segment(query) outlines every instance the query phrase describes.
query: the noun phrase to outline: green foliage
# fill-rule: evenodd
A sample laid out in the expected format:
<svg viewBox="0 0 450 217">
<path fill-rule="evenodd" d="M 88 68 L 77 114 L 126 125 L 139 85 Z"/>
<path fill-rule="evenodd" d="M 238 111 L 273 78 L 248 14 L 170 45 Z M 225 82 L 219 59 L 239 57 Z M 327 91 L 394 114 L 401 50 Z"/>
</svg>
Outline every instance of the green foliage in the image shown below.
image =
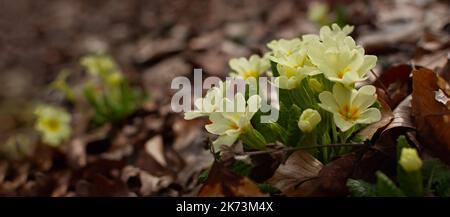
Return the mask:
<svg viewBox="0 0 450 217">
<path fill-rule="evenodd" d="M 361 180 L 349 179 L 346 184 L 352 196 L 357 197 L 371 197 L 376 196 L 376 190 L 375 186 L 367 182 Z"/>
<path fill-rule="evenodd" d="M 379 196 L 396 197 L 400 197 L 405 196 L 401 189 L 397 187 L 393 181 L 388 178 L 385 174 L 377 170 L 376 175 L 377 179 L 376 188 L 376 195 Z"/>
<path fill-rule="evenodd" d="M 102 55 L 92 55 L 83 58 L 81 62 L 85 69 L 89 72 L 90 78 L 85 84 L 83 90 L 84 97 L 95 112 L 93 123 L 99 126 L 109 122 L 117 122 L 122 120 L 134 112 L 141 104 L 144 98 L 144 94 L 139 90 L 130 87 L 127 80 L 118 70 L 114 62 L 110 57 Z"/>
<path fill-rule="evenodd" d="M 443 163 L 436 159 L 432 159 L 424 161 L 423 172 L 423 180 L 426 185 L 426 190 L 435 194 L 439 196 L 450 197 L 450 171 Z"/>
<path fill-rule="evenodd" d="M 398 185 L 383 173 L 379 171 L 376 172 L 377 179 L 375 184 L 371 184 L 361 180 L 347 179 L 347 186 L 352 196 L 358 197 L 365 196 L 387 196 L 391 197 L 404 196 L 417 197 L 424 196 L 426 192 L 433 193 L 438 196 L 450 196 L 450 170 L 443 164 L 438 159 L 425 160 L 421 170 L 415 171 L 405 171 L 399 163 L 397 166 L 397 171 L 396 178 Z M 410 146 L 407 141 L 405 136 L 400 136 L 397 140 L 397 152 L 401 154 L 403 148 L 409 148 Z M 400 158 L 400 154 L 397 154 L 398 158 Z"/>
<path fill-rule="evenodd" d="M 260 192 L 272 194 L 276 194 L 280 193 L 280 190 L 267 183 L 257 183 L 258 188 L 262 191 Z"/>
<path fill-rule="evenodd" d="M 199 183 L 203 183 L 206 182 L 207 179 L 209 175 L 209 170 L 204 170 L 206 171 L 201 172 L 197 178 L 197 180 Z"/>
<path fill-rule="evenodd" d="M 229 169 L 233 172 L 239 175 L 244 176 L 249 176 L 253 167 L 252 165 L 247 163 L 243 161 L 235 161 L 230 167 Z"/>
</svg>

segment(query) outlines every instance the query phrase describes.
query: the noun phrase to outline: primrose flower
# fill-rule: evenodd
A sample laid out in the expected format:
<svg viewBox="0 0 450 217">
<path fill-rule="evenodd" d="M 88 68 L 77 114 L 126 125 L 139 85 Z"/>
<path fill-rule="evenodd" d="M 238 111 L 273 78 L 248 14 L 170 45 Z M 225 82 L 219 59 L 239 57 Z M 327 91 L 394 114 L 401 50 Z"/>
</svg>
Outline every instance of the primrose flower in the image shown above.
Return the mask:
<svg viewBox="0 0 450 217">
<path fill-rule="evenodd" d="M 281 40 L 272 42 L 268 44 L 268 47 L 274 49 L 270 57 L 269 57 L 272 61 L 277 63 L 277 71 L 279 72 L 279 76 L 275 78 L 275 83 L 279 88 L 286 89 L 292 89 L 298 86 L 305 76 L 312 75 L 320 74 L 321 72 L 310 62 L 307 54 L 307 50 L 303 48 L 306 43 L 309 43 L 309 37 L 305 37 L 303 42 L 299 39 L 294 39 L 289 41 L 285 40 Z M 290 45 L 293 47 L 286 47 Z"/>
<path fill-rule="evenodd" d="M 110 72 L 115 71 L 117 67 L 115 63 L 112 59 L 112 58 L 106 55 L 90 55 L 83 57 L 80 62 L 82 66 L 86 68 L 87 72 L 93 76 L 99 76 L 106 77 Z"/>
<path fill-rule="evenodd" d="M 347 25 L 342 28 L 340 28 L 338 24 L 333 24 L 332 23 L 331 28 L 328 26 L 323 26 L 320 30 L 320 39 L 328 46 L 332 46 L 336 47 L 353 31 L 354 27 L 352 26 Z"/>
<path fill-rule="evenodd" d="M 405 171 L 410 172 L 416 171 L 420 169 L 422 166 L 422 161 L 418 155 L 417 150 L 413 148 L 403 148 L 401 151 L 401 153 L 399 163 Z"/>
<path fill-rule="evenodd" d="M 257 95 L 251 96 L 246 103 L 244 96 L 240 93 L 237 93 L 235 96 L 233 101 L 226 98 L 225 97 L 224 101 L 230 108 L 234 108 L 234 112 L 216 112 L 212 113 L 209 117 L 211 124 L 205 126 L 206 130 L 211 133 L 219 136 L 213 143 L 213 147 L 216 152 L 220 150 L 220 146 L 223 145 L 231 146 L 239 137 L 243 133 L 244 133 L 252 127 L 250 122 L 255 113 L 259 110 L 261 102 L 261 98 Z"/>
<path fill-rule="evenodd" d="M 287 39 L 274 40 L 267 44 L 267 48 L 268 46 L 272 51 L 275 54 L 281 54 L 289 56 L 301 48 L 302 44 L 301 40 L 298 38 L 294 38 L 296 39 L 286 40 Z"/>
<path fill-rule="evenodd" d="M 257 55 L 252 55 L 249 59 L 243 58 L 244 57 L 229 60 L 229 64 L 230 68 L 235 72 L 233 72 L 229 74 L 233 77 L 237 77 L 246 80 L 251 77 L 256 78 L 257 78 L 262 74 L 266 72 L 269 69 L 270 65 L 269 61 L 265 58 Z"/>
<path fill-rule="evenodd" d="M 116 86 L 120 84 L 124 79 L 123 75 L 119 72 L 115 72 L 108 74 L 105 79 L 107 84 L 111 86 Z"/>
<path fill-rule="evenodd" d="M 342 131 L 346 131 L 356 124 L 368 124 L 379 121 L 381 118 L 381 112 L 376 108 L 369 108 L 376 100 L 375 87 L 370 85 L 364 86 L 357 90 L 353 89 L 349 89 L 339 84 L 335 84 L 333 87 L 333 93 L 325 91 L 318 95 L 321 102 L 319 105 L 323 109 L 332 113 L 336 124 Z"/>
<path fill-rule="evenodd" d="M 318 111 L 317 111 L 313 109 L 307 109 L 303 111 L 300 117 L 298 122 L 298 126 L 302 132 L 307 133 L 312 132 L 312 131 L 317 125 L 321 121 L 321 117 Z"/>
<path fill-rule="evenodd" d="M 35 129 L 41 133 L 43 137 L 43 142 L 51 146 L 55 147 L 59 145 L 59 144 L 70 136 L 71 132 L 70 124 L 71 120 L 71 116 L 66 111 L 61 108 L 54 107 L 50 106 L 38 106 L 34 112 L 37 117 L 37 120 L 35 125 Z"/>
<path fill-rule="evenodd" d="M 346 35 L 352 31 L 352 27 L 347 26 L 342 29 L 336 25 L 333 25 L 331 30 L 329 27 L 322 27 L 320 34 L 320 40 L 312 40 L 306 45 L 308 52 L 308 56 L 311 61 L 329 80 L 341 83 L 347 86 L 351 86 L 356 82 L 361 81 L 366 79 L 365 75 L 370 70 L 376 66 L 377 57 L 372 55 L 365 55 L 365 51 L 361 46 L 357 46 L 354 40 L 349 36 Z"/>
<path fill-rule="evenodd" d="M 218 86 L 213 87 L 209 89 L 204 98 L 199 98 L 194 101 L 195 110 L 184 113 L 184 119 L 189 120 L 204 116 L 208 116 L 212 113 L 218 111 L 224 111 L 220 109 L 223 107 L 223 100 L 226 95 L 226 90 L 229 90 L 231 88 L 231 84 L 230 81 L 220 82 Z"/>
</svg>

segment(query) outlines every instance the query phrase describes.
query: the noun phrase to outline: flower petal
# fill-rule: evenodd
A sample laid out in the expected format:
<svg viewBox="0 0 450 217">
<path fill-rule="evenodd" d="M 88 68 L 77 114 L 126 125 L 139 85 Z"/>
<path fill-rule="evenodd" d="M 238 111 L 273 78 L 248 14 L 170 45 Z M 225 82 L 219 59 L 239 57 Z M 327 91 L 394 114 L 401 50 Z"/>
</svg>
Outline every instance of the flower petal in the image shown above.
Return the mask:
<svg viewBox="0 0 450 217">
<path fill-rule="evenodd" d="M 331 92 L 327 91 L 325 91 L 319 94 L 319 98 L 321 102 L 319 105 L 322 108 L 330 112 L 335 113 L 339 108 L 338 103 L 337 105 L 336 101 Z"/>
<path fill-rule="evenodd" d="M 352 106 L 357 107 L 362 110 L 364 110 L 373 104 L 376 100 L 376 96 L 375 94 L 376 90 L 374 86 L 370 85 L 366 85 L 366 86 L 361 87 L 358 91 L 355 97 L 352 102 Z"/>
<path fill-rule="evenodd" d="M 238 138 L 240 134 L 238 133 L 234 133 L 236 134 L 226 135 L 222 135 L 220 136 L 214 141 L 213 142 L 214 151 L 217 153 L 219 150 L 220 152 L 220 147 L 223 145 L 231 146 Z"/>
<path fill-rule="evenodd" d="M 366 110 L 360 115 L 356 122 L 358 123 L 362 123 L 367 124 L 373 123 L 378 121 L 381 120 L 381 113 L 379 109 L 375 108 L 370 108 Z"/>
<path fill-rule="evenodd" d="M 340 130 L 344 132 L 351 128 L 351 127 L 355 124 L 344 119 L 338 114 L 334 114 L 333 116 L 334 122 L 335 120 L 336 125 Z"/>
</svg>

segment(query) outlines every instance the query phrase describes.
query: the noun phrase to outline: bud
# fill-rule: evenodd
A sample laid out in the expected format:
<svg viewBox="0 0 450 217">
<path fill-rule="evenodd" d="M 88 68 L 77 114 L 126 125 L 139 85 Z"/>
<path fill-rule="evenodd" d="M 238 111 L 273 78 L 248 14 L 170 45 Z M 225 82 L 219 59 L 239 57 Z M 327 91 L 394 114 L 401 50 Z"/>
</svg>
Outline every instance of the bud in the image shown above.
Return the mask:
<svg viewBox="0 0 450 217">
<path fill-rule="evenodd" d="M 309 86 L 311 89 L 312 90 L 317 93 L 322 92 L 322 84 L 316 79 L 313 78 L 309 80 Z"/>
<path fill-rule="evenodd" d="M 321 116 L 320 116 L 319 112 L 313 109 L 307 109 L 303 111 L 298 122 L 298 125 L 301 131 L 307 133 L 311 132 L 321 120 Z"/>
<path fill-rule="evenodd" d="M 403 148 L 401 152 L 399 163 L 403 168 L 406 172 L 411 172 L 419 170 L 422 166 L 422 161 L 418 155 L 416 149 L 412 148 Z"/>
</svg>

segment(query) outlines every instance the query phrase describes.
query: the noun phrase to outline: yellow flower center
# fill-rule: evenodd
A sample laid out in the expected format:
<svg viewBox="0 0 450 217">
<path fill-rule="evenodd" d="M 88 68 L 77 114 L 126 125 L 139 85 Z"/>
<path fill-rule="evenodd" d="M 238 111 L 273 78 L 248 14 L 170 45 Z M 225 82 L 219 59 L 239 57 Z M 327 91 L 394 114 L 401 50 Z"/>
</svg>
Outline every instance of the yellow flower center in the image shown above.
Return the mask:
<svg viewBox="0 0 450 217">
<path fill-rule="evenodd" d="M 44 126 L 50 131 L 53 132 L 57 132 L 60 128 L 60 123 L 57 119 L 51 118 L 46 120 L 43 122 Z"/>
<path fill-rule="evenodd" d="M 346 73 L 352 70 L 351 68 L 347 66 L 348 67 L 346 67 L 343 69 L 337 72 L 336 74 L 338 78 L 342 79 L 345 74 Z"/>
<path fill-rule="evenodd" d="M 354 120 L 358 119 L 360 115 L 360 111 L 359 108 L 355 107 L 352 107 L 348 105 L 346 105 L 339 109 L 338 113 L 342 116 L 347 120 Z"/>
<path fill-rule="evenodd" d="M 251 77 L 256 77 L 254 78 L 258 77 L 258 72 L 255 70 L 249 70 L 245 72 L 243 76 L 244 80 Z"/>
<path fill-rule="evenodd" d="M 239 126 L 235 123 L 234 122 L 230 124 L 230 128 L 233 129 L 237 130 L 238 128 L 239 130 Z"/>
</svg>

